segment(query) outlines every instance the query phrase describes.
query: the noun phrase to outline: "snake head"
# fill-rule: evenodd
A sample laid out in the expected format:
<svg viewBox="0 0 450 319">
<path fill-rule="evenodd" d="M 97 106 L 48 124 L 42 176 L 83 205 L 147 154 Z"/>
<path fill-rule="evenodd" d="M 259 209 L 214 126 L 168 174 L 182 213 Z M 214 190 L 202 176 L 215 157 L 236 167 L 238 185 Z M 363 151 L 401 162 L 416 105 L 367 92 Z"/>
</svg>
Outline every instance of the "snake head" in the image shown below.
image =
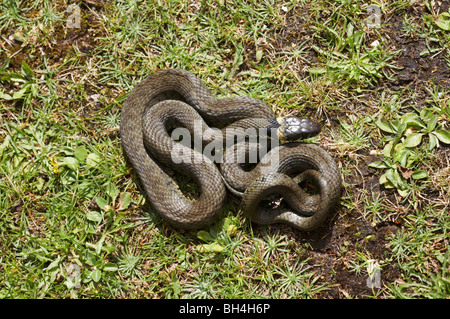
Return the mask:
<svg viewBox="0 0 450 319">
<path fill-rule="evenodd" d="M 311 120 L 307 119 L 303 119 L 296 117 L 286 117 L 284 118 L 278 119 L 280 126 L 278 129 L 278 135 L 281 140 L 286 141 L 294 141 L 311 137 L 317 135 L 321 130 L 321 126 L 317 123 Z"/>
</svg>

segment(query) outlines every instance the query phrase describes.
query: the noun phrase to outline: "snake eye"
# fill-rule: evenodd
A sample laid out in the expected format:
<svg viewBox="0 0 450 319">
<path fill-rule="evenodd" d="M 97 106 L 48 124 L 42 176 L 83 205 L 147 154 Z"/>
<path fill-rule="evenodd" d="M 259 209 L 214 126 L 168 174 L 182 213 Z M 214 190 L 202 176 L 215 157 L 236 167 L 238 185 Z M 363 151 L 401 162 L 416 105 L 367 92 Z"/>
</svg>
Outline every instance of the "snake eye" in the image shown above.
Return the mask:
<svg viewBox="0 0 450 319">
<path fill-rule="evenodd" d="M 293 141 L 310 137 L 317 135 L 321 130 L 321 126 L 317 123 L 308 119 L 301 119 L 297 117 L 287 117 L 283 119 L 282 129 L 284 130 L 282 136 L 288 141 Z"/>
</svg>

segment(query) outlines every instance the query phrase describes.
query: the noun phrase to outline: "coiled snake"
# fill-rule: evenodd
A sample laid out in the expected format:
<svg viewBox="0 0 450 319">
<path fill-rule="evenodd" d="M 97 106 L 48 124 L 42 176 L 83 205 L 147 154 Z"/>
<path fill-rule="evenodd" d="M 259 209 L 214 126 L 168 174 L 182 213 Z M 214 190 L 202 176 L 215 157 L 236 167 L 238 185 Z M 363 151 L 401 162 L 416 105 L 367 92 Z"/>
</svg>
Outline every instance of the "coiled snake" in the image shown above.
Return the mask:
<svg viewBox="0 0 450 319">
<path fill-rule="evenodd" d="M 223 159 L 219 169 L 212 158 L 200 150 L 194 151 L 187 144 L 175 141 L 169 133 L 169 129 L 181 125 L 195 136 L 200 135 L 203 139 L 202 146 L 217 140 L 211 127 L 220 127 L 224 133 L 232 127 L 266 129 L 269 140 L 274 140 L 280 137 L 287 140 L 293 140 L 317 134 L 320 130 L 320 126 L 309 120 L 290 118 L 276 120 L 273 111 L 262 101 L 249 97 L 232 97 L 219 99 L 213 96 L 204 84 L 190 72 L 176 69 L 168 69 L 151 74 L 134 88 L 125 102 L 122 110 L 120 132 L 124 151 L 140 179 L 148 198 L 157 212 L 172 225 L 182 228 L 193 229 L 203 227 L 212 222 L 222 211 L 225 203 L 227 186 L 234 194 L 242 196 L 242 209 L 252 221 L 262 224 L 284 222 L 306 231 L 313 230 L 323 222 L 340 196 L 341 178 L 334 160 L 328 153 L 316 145 L 292 142 L 271 148 L 258 164 L 251 170 L 237 160 L 237 145 L 245 145 L 246 155 L 254 154 L 258 144 L 243 141 L 216 153 Z M 178 172 L 191 176 L 201 189 L 197 199 L 190 199 L 183 194 L 172 175 L 167 172 L 166 166 Z M 270 194 L 281 195 L 284 200 L 271 207 L 264 203 Z M 298 185 L 308 181 L 319 193 L 311 195 Z M 183 153 L 183 160 L 176 160 L 176 154 Z M 273 136 L 274 129 L 279 136 Z"/>
</svg>

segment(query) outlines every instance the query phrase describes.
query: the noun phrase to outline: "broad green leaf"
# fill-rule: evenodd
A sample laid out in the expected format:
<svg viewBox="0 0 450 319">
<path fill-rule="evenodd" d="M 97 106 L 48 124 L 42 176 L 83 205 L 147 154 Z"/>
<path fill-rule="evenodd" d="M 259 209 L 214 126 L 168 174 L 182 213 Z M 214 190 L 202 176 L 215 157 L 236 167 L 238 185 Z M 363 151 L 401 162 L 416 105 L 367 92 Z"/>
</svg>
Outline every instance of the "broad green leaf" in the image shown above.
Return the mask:
<svg viewBox="0 0 450 319">
<path fill-rule="evenodd" d="M 226 217 L 222 219 L 220 223 L 222 226 L 222 230 L 226 230 L 227 229 L 229 225 L 233 224 L 232 219 L 231 219 L 227 217 Z"/>
<path fill-rule="evenodd" d="M 88 265 L 92 266 L 96 263 L 98 256 L 92 251 L 88 249 L 86 249 L 84 255 L 84 259 Z M 88 247 L 96 246 L 88 242 L 85 242 L 85 245 Z"/>
<path fill-rule="evenodd" d="M 448 12 L 444 12 L 442 13 L 441 13 L 436 21 L 436 25 L 440 28 L 445 31 L 450 31 L 450 13 Z"/>
<path fill-rule="evenodd" d="M 74 150 L 74 154 L 75 158 L 77 158 L 80 162 L 84 162 L 86 160 L 87 156 L 87 151 L 85 147 L 83 146 L 79 146 Z"/>
<path fill-rule="evenodd" d="M 373 162 L 367 165 L 369 166 L 369 167 L 381 169 L 387 168 L 389 167 L 385 162 L 381 161 L 375 161 L 377 162 Z"/>
<path fill-rule="evenodd" d="M 426 126 L 420 118 L 418 114 L 414 113 L 407 113 L 403 115 L 401 119 L 401 123 L 403 123 L 409 126 L 421 127 L 423 128 Z"/>
<path fill-rule="evenodd" d="M 104 271 L 114 272 L 118 270 L 118 268 L 117 264 L 109 262 L 110 263 L 106 263 L 103 268 Z"/>
<path fill-rule="evenodd" d="M 389 133 L 395 133 L 395 129 L 393 127 L 390 123 L 380 119 L 379 118 L 376 122 L 376 125 L 382 130 Z"/>
<path fill-rule="evenodd" d="M 446 144 L 450 144 L 450 131 L 442 130 L 438 130 L 434 132 L 434 133 L 438 139 L 442 142 Z"/>
<path fill-rule="evenodd" d="M 63 162 L 62 164 L 68 167 L 72 170 L 76 171 L 79 165 L 79 163 L 77 159 L 73 157 L 65 157 L 63 158 Z"/>
<path fill-rule="evenodd" d="M 430 118 L 429 122 L 427 124 L 427 132 L 433 132 L 436 127 L 438 120 L 438 116 L 435 115 L 431 118 Z"/>
<path fill-rule="evenodd" d="M 422 170 L 418 170 L 413 173 L 412 173 L 411 177 L 416 180 L 421 179 L 428 177 L 428 175 L 427 171 Z"/>
<path fill-rule="evenodd" d="M 418 146 L 421 142 L 423 134 L 421 133 L 411 133 L 413 134 L 408 135 L 403 142 L 403 144 L 405 147 L 409 147 L 409 148 Z"/>
<path fill-rule="evenodd" d="M 413 164 L 420 160 L 420 156 L 419 153 L 414 151 L 408 150 L 408 154 L 407 161 L 404 165 L 402 164 L 403 167 L 407 167 L 408 168 L 413 166 Z"/>
<path fill-rule="evenodd" d="M 387 179 L 386 174 L 382 174 L 380 177 L 379 182 L 382 186 L 383 184 L 385 188 L 390 189 L 395 188 L 395 186 Z"/>
<path fill-rule="evenodd" d="M 29 79 L 30 79 L 34 77 L 34 73 L 25 61 L 22 61 L 21 70 L 22 74 Z"/>
<path fill-rule="evenodd" d="M 407 129 L 408 125 L 405 123 L 399 123 L 396 128 L 397 132 L 396 131 L 397 135 L 398 136 L 402 136 L 406 129 Z"/>
<path fill-rule="evenodd" d="M 96 222 L 98 223 L 102 221 L 103 217 L 99 212 L 93 211 L 91 211 L 86 213 L 86 218 L 91 221 Z"/>
<path fill-rule="evenodd" d="M 11 100 L 12 99 L 11 95 L 10 95 L 6 93 L 0 92 L 0 99 L 9 100 Z"/>
<path fill-rule="evenodd" d="M 210 252 L 219 253 L 225 250 L 226 249 L 222 246 L 218 244 L 203 244 L 197 246 L 198 251 L 203 252 Z"/>
<path fill-rule="evenodd" d="M 237 232 L 237 230 L 238 230 L 236 225 L 232 224 L 231 224 L 227 226 L 226 233 L 231 237 L 235 236 Z"/>
<path fill-rule="evenodd" d="M 108 211 L 111 207 L 108 201 L 101 197 L 96 197 L 96 199 L 95 200 L 98 206 L 101 210 Z"/>
<path fill-rule="evenodd" d="M 386 157 L 391 157 L 392 155 L 392 149 L 394 145 L 395 144 L 391 141 L 392 142 L 387 143 L 383 149 L 383 155 Z"/>
<path fill-rule="evenodd" d="M 201 230 L 197 232 L 197 238 L 198 238 L 206 242 L 210 242 L 214 240 L 214 239 L 210 234 L 209 232 L 202 230 Z"/>
<path fill-rule="evenodd" d="M 263 52 L 262 50 L 258 50 L 256 53 L 256 61 L 258 64 L 261 60 L 263 56 Z"/>
<path fill-rule="evenodd" d="M 90 153 L 89 155 L 88 153 L 86 160 L 86 164 L 88 168 L 94 168 L 98 167 L 101 160 L 100 156 L 94 153 Z"/>
<path fill-rule="evenodd" d="M 434 115 L 432 111 L 428 108 L 423 108 L 420 112 L 420 118 L 426 119 L 430 119 Z"/>
<path fill-rule="evenodd" d="M 386 171 L 386 177 L 394 186 L 396 188 L 402 189 L 403 185 L 403 181 L 400 175 L 397 170 L 391 169 L 390 169 Z"/>
<path fill-rule="evenodd" d="M 429 150 L 431 150 L 437 145 L 438 141 L 437 137 L 433 134 L 429 134 L 428 137 L 429 135 Z"/>
<path fill-rule="evenodd" d="M 106 192 L 111 198 L 113 200 L 118 196 L 120 191 L 114 183 L 111 182 L 107 184 L 106 188 Z"/>
<path fill-rule="evenodd" d="M 13 94 L 12 99 L 22 99 L 28 90 L 30 85 L 26 84 L 22 87 L 23 88 Z"/>
<path fill-rule="evenodd" d="M 120 206 L 119 210 L 123 210 L 127 208 L 131 202 L 131 194 L 128 192 L 123 192 L 120 198 Z"/>
<path fill-rule="evenodd" d="M 91 279 L 95 282 L 99 282 L 101 278 L 102 274 L 101 270 L 97 269 L 93 271 L 92 271 L 90 275 Z"/>
<path fill-rule="evenodd" d="M 382 174 L 380 177 L 379 182 L 381 184 L 386 184 L 390 181 L 386 178 L 386 174 Z"/>
<path fill-rule="evenodd" d="M 403 189 L 397 189 L 397 191 L 401 197 L 405 197 L 409 194 L 409 190 Z"/>
<path fill-rule="evenodd" d="M 400 163 L 401 166 L 406 167 L 407 167 L 407 162 L 409 154 L 410 153 L 406 150 L 404 149 L 395 153 L 393 157 L 394 162 Z"/>
</svg>

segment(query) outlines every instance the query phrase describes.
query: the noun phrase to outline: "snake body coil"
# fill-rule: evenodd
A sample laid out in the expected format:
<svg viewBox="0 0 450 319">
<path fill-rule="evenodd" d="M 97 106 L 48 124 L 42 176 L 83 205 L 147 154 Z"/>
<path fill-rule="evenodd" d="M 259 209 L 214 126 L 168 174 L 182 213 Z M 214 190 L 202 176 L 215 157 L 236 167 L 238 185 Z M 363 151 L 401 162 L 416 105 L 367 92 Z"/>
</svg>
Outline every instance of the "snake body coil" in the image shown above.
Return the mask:
<svg viewBox="0 0 450 319">
<path fill-rule="evenodd" d="M 192 133 L 210 137 L 202 143 L 214 141 L 209 134 L 212 127 L 225 128 L 229 124 L 243 126 L 273 126 L 275 116 L 272 110 L 262 101 L 249 97 L 234 97 L 218 99 L 212 95 L 204 84 L 190 72 L 174 69 L 169 69 L 153 73 L 134 88 L 125 102 L 122 111 L 120 133 L 125 153 L 139 177 L 148 198 L 157 212 L 172 225 L 182 228 L 193 229 L 203 227 L 213 221 L 222 210 L 226 199 L 226 186 L 234 193 L 243 196 L 242 204 L 244 211 L 251 220 L 263 224 L 278 222 L 285 222 L 303 230 L 312 230 L 321 224 L 340 196 L 341 181 L 339 172 L 334 161 L 327 152 L 315 145 L 300 143 L 288 143 L 271 149 L 259 164 L 253 169 L 248 171 L 234 161 L 226 161 L 227 155 L 233 148 L 224 149 L 224 160 L 219 169 L 209 157 L 173 140 L 168 132 L 168 128 L 181 125 Z M 174 179 L 165 170 L 164 165 L 192 177 L 200 188 L 200 196 L 194 200 L 188 199 L 180 190 Z M 270 208 L 262 204 L 269 194 L 279 194 L 285 199 L 289 207 Z M 294 131 L 298 130 L 304 136 L 317 129 L 312 121 L 294 120 Z M 310 181 L 319 190 L 319 194 L 309 195 L 298 185 L 306 180 Z M 184 155 L 184 161 L 174 161 L 174 149 L 180 149 Z M 247 153 L 251 151 L 252 146 L 247 144 Z M 283 134 L 291 134 L 290 129 L 286 129 Z"/>
</svg>

